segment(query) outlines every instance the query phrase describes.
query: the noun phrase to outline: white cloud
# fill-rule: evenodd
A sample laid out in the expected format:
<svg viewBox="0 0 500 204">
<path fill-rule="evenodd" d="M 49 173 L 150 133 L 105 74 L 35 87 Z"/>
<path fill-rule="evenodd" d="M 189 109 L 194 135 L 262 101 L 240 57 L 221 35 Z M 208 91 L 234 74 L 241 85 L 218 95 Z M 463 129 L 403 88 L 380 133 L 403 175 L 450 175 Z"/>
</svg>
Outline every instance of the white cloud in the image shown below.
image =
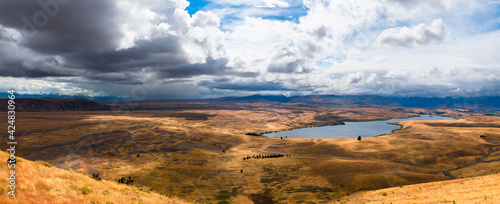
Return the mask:
<svg viewBox="0 0 500 204">
<path fill-rule="evenodd" d="M 127 49 L 131 47 L 135 46 L 135 41 L 141 39 L 150 39 L 151 31 L 153 26 L 152 21 L 156 20 L 159 16 L 149 8 L 139 2 L 133 1 L 122 0 L 117 2 L 117 5 L 120 10 L 126 11 L 131 15 L 123 15 L 124 19 L 121 21 L 120 28 L 123 34 L 123 37 L 120 42 L 119 46 L 117 50 Z"/>
<path fill-rule="evenodd" d="M 199 11 L 191 17 L 185 9 L 190 3 L 184 0 L 167 1 L 153 0 L 142 1 L 122 0 L 117 3 L 118 8 L 121 12 L 121 21 L 120 28 L 123 35 L 117 50 L 124 50 L 138 45 L 135 43 L 140 40 L 150 40 L 167 38 L 172 35 L 180 39 L 181 46 L 189 63 L 204 63 L 207 57 L 218 59 L 225 57 L 225 45 L 223 33 L 219 28 L 220 24 L 220 20 L 218 16 L 211 12 L 207 12 Z"/>
<path fill-rule="evenodd" d="M 369 77 L 366 79 L 366 83 L 371 83 L 376 81 L 378 76 L 374 73 L 371 73 Z"/>
<path fill-rule="evenodd" d="M 298 23 L 248 18 L 242 21 L 233 22 L 226 33 L 228 37 L 227 44 L 231 56 L 249 69 L 268 67 L 268 70 L 256 69 L 263 73 L 268 73 L 263 76 L 264 80 L 283 82 L 288 88 L 306 90 L 313 89 L 317 93 L 353 94 L 357 93 L 394 94 L 404 95 L 405 91 L 410 95 L 428 94 L 440 96 L 448 95 L 447 91 L 461 87 L 462 95 L 473 94 L 459 82 L 470 67 L 488 67 L 479 74 L 474 74 L 465 80 L 471 83 L 484 77 L 493 80 L 497 74 L 487 74 L 489 70 L 496 69 L 500 61 L 491 55 L 498 52 L 500 43 L 495 35 L 468 37 L 453 35 L 457 28 L 456 21 L 446 24 L 444 19 L 451 19 L 460 9 L 454 3 L 468 5 L 464 9 L 472 13 L 479 7 L 478 2 L 468 3 L 464 1 L 422 2 L 417 1 L 407 2 L 407 7 L 400 4 L 406 2 L 366 1 L 343 1 L 327 2 L 310 0 L 303 3 L 309 9 L 306 16 L 301 17 Z M 398 11 L 406 14 L 398 19 L 391 10 L 397 3 Z M 297 63 L 309 69 L 307 73 L 297 72 Z M 327 62 L 329 65 L 314 66 L 317 61 Z M 398 47 L 413 47 L 413 49 L 402 49 Z M 420 11 L 412 14 L 412 8 Z M 435 18 L 422 17 L 428 14 Z M 403 22 L 408 26 L 399 26 Z"/>
<path fill-rule="evenodd" d="M 184 0 L 153 0 L 143 1 L 121 0 L 110 3 L 117 6 L 116 22 L 118 43 L 110 46 L 118 52 L 110 54 L 108 59 L 101 59 L 97 56 L 92 56 L 81 64 L 76 60 L 70 60 L 62 54 L 41 53 L 26 47 L 19 40 L 19 32 L 14 29 L 0 27 L 0 63 L 15 64 L 19 70 L 0 69 L 3 76 L 29 77 L 38 77 L 26 91 L 34 91 L 36 87 L 44 93 L 51 87 L 65 93 L 81 93 L 98 87 L 71 89 L 77 85 L 39 77 L 53 76 L 58 79 L 69 76 L 84 75 L 89 83 L 108 80 L 110 84 L 126 81 L 131 83 L 168 82 L 172 80 L 168 94 L 172 94 L 174 87 L 190 86 L 192 94 L 206 94 L 211 96 L 230 95 L 240 91 L 205 87 L 200 81 L 218 82 L 219 77 L 227 77 L 226 87 L 234 87 L 230 83 L 245 82 L 247 90 L 254 81 L 254 89 L 273 86 L 272 92 L 280 90 L 315 93 L 354 94 L 426 94 L 425 90 L 439 96 L 448 91 L 455 94 L 473 94 L 497 82 L 499 73 L 500 31 L 484 31 L 488 25 L 495 25 L 496 18 L 469 30 L 471 22 L 478 23 L 472 17 L 496 4 L 492 2 L 457 0 L 434 1 L 430 0 L 377 0 L 328 1 L 316 0 L 293 1 L 277 0 L 235 0 L 213 0 L 205 9 L 190 16 L 185 9 L 190 4 Z M 299 6 L 303 13 L 301 17 L 290 20 L 283 16 L 293 14 Z M 476 82 L 488 83 L 474 88 L 467 88 Z M 98 65 L 92 64 L 94 59 L 106 62 Z M 125 89 L 130 86 L 114 85 L 116 89 Z M 183 79 L 175 82 L 173 75 Z M 161 94 L 161 86 L 154 93 Z M 105 90 L 112 93 L 113 89 L 109 88 Z M 75 75 L 63 75 L 71 72 Z M 45 80 L 49 84 L 40 84 Z M 199 83 L 200 87 L 192 88 Z"/>
<path fill-rule="evenodd" d="M 19 78 L 7 77 L 0 77 L 0 91 L 6 92 L 10 90 L 15 90 L 17 94 L 44 94 L 67 95 L 73 96 L 78 95 L 87 96 L 91 97 L 108 96 L 108 94 L 102 91 L 97 91 L 86 89 L 81 88 L 71 84 L 72 83 L 59 82 L 55 82 L 49 81 L 45 79 L 27 79 L 19 80 Z"/>
<path fill-rule="evenodd" d="M 181 37 L 183 42 L 183 48 L 189 56 L 189 61 L 192 63 L 205 63 L 207 57 L 211 57 L 214 59 L 220 59 L 226 57 L 226 48 L 224 34 L 219 28 L 220 24 L 220 20 L 216 14 L 209 12 L 198 11 L 197 13 L 192 16 L 187 33 Z"/>
<path fill-rule="evenodd" d="M 275 0 L 212 0 L 212 2 L 217 4 L 232 5 L 236 5 L 240 6 L 243 5 L 257 7 L 265 7 L 269 8 L 284 7 L 289 7 L 290 5 L 287 1 Z"/>
<path fill-rule="evenodd" d="M 267 66 L 271 61 L 273 54 L 278 44 L 285 44 L 287 45 L 293 43 L 293 39 L 296 39 L 298 34 L 295 30 L 295 25 L 290 22 L 247 17 L 244 21 L 234 25 L 233 29 L 227 32 L 226 33 L 226 38 L 228 53 L 231 57 L 231 60 L 228 66 L 235 66 L 239 64 L 239 68 L 243 68 L 249 71 L 253 71 L 266 72 Z"/>
<path fill-rule="evenodd" d="M 412 47 L 418 45 L 426 45 L 443 39 L 446 34 L 446 27 L 442 19 L 439 18 L 432 21 L 432 22 L 428 27 L 424 24 L 420 24 L 409 28 L 405 26 L 405 27 L 390 28 L 382 31 L 382 33 L 378 36 L 377 41 L 380 44 L 393 46 L 400 47 Z"/>
</svg>

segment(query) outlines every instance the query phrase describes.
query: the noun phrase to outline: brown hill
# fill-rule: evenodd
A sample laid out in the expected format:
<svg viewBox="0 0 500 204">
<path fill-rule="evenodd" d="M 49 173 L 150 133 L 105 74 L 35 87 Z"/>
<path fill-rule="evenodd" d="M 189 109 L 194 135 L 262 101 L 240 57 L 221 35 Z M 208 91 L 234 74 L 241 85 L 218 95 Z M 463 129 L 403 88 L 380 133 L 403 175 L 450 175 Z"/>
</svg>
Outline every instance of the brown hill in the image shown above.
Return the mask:
<svg viewBox="0 0 500 204">
<path fill-rule="evenodd" d="M 454 180 L 425 183 L 398 187 L 389 188 L 372 191 L 360 192 L 340 199 L 332 203 L 486 203 L 498 203 L 500 199 L 500 188 L 498 188 L 499 184 L 500 174 L 493 174 L 489 175 Z"/>
<path fill-rule="evenodd" d="M 39 112 L 69 111 L 98 111 L 109 110 L 109 108 L 98 103 L 84 98 L 55 98 L 52 97 L 48 98 L 19 98 L 15 99 L 16 111 Z M 0 111 L 4 112 L 7 111 L 7 105 L 2 105 L 4 106 L 0 106 Z M 7 104 L 8 99 L 0 99 L 0 104 Z"/>
<path fill-rule="evenodd" d="M 15 197 L 8 194 L 9 189 L 7 188 L 10 169 L 8 167 L 6 163 L 0 165 L 0 176 L 5 179 L 0 180 L 1 185 L 3 186 L 0 190 L 0 203 L 6 204 L 15 203 L 23 204 L 28 203 L 126 203 L 186 203 L 176 198 L 171 198 L 149 190 L 143 187 L 131 186 L 105 180 L 96 180 L 82 174 L 56 168 L 40 161 L 34 162 L 28 160 L 17 158 L 17 162 L 15 167 L 16 175 L 16 188 Z M 6 152 L 0 151 L 0 160 L 7 161 L 9 156 Z"/>
</svg>

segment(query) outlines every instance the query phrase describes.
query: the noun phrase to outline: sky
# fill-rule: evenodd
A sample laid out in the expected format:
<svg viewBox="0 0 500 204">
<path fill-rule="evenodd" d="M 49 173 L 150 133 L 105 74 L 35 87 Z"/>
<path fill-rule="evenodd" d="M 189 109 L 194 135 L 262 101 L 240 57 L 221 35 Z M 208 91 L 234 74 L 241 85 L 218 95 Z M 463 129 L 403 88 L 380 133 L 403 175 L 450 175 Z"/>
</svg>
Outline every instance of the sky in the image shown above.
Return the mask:
<svg viewBox="0 0 500 204">
<path fill-rule="evenodd" d="M 119 97 L 133 100 L 192 99 L 261 94 L 274 94 L 290 96 L 315 94 L 444 97 L 500 96 L 500 0 L 494 0 L 285 0 L 205 0 L 197 1 L 175 0 L 38 0 L 1 0 L 0 5 L 0 93 L 13 89 L 19 94 L 61 95 L 95 97 Z"/>
</svg>

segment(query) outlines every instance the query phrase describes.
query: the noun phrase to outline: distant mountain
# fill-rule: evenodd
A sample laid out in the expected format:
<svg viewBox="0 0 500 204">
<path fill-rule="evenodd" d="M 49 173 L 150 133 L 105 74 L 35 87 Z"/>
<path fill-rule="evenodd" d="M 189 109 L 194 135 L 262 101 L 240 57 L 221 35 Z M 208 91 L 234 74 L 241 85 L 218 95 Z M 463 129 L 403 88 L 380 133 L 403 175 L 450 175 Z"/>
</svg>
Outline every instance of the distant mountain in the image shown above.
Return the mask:
<svg viewBox="0 0 500 204">
<path fill-rule="evenodd" d="M 443 98 L 435 97 L 386 97 L 374 95 L 318 95 L 296 96 L 288 97 L 281 95 L 250 95 L 252 96 L 236 97 L 228 97 L 213 99 L 207 99 L 207 101 L 243 102 L 267 102 L 290 103 L 321 104 L 319 105 L 335 105 L 339 106 L 346 105 L 380 106 L 399 107 L 434 108 L 449 108 L 473 110 L 500 110 L 500 97 L 463 97 L 457 98 L 447 97 Z"/>
<path fill-rule="evenodd" d="M 128 101 L 129 99 L 127 98 L 111 96 L 101 96 L 91 97 L 84 95 L 70 95 L 50 94 L 20 94 L 16 93 L 16 98 L 52 98 L 50 97 L 57 98 L 71 98 L 75 99 L 80 98 L 86 98 L 93 101 L 97 102 L 112 101 Z M 6 92 L 0 92 L 0 98 L 7 98 L 10 94 Z"/>
<path fill-rule="evenodd" d="M 109 108 L 96 102 L 83 98 L 63 98 L 47 97 L 45 98 L 17 98 L 13 101 L 15 101 L 16 111 L 28 111 L 32 112 L 37 111 L 43 112 L 66 111 L 88 111 L 109 110 Z M 0 104 L 6 104 L 1 106 L 0 107 L 0 111 L 4 112 L 8 109 L 7 105 L 8 99 L 2 98 L 0 100 Z"/>
<path fill-rule="evenodd" d="M 447 97 L 443 98 L 433 97 L 415 97 L 399 98 L 393 97 L 389 99 L 399 102 L 403 106 L 408 107 L 431 108 L 446 108 L 467 109 L 471 110 L 478 109 L 491 109 L 500 110 L 500 97 L 486 97 L 463 97 L 457 98 Z"/>
<path fill-rule="evenodd" d="M 435 97 L 386 97 L 374 95 L 319 95 L 293 96 L 289 97 L 281 95 L 252 95 L 241 97 L 227 97 L 210 99 L 194 100 L 169 100 L 180 102 L 198 101 L 214 103 L 223 102 L 232 103 L 236 102 L 241 103 L 259 103 L 263 102 L 284 103 L 298 103 L 320 105 L 332 105 L 337 106 L 354 105 L 374 107 L 405 107 L 428 108 L 434 109 L 439 108 L 465 109 L 471 111 L 481 110 L 484 111 L 493 111 L 500 110 L 500 97 L 465 97 L 457 98 L 447 97 L 443 98 Z M 83 98 L 72 98 L 46 97 L 44 98 L 16 98 L 16 110 L 25 111 L 82 111 L 105 110 L 111 110 L 108 106 L 104 105 L 106 102 L 96 102 Z M 0 97 L 0 104 L 7 104 L 7 99 Z M 0 106 L 0 111 L 7 111 L 7 105 Z M 166 101 L 153 101 L 161 107 L 161 103 Z M 147 103 L 152 101 L 143 101 Z"/>
<path fill-rule="evenodd" d="M 211 99 L 207 99 L 207 101 L 218 101 L 237 102 L 272 102 L 287 103 L 294 98 L 287 97 L 283 95 L 250 95 L 252 96 L 234 97 L 227 97 Z"/>
<path fill-rule="evenodd" d="M 332 95 L 310 95 L 306 96 L 300 97 L 295 97 L 289 102 L 298 103 L 318 104 L 339 105 L 339 106 L 346 105 L 353 105 L 376 106 L 402 106 L 398 102 L 381 96 L 371 95 L 348 95 L 344 96 Z"/>
<path fill-rule="evenodd" d="M 379 96 L 365 95 L 358 96 L 354 95 L 341 96 L 337 95 L 318 95 L 296 96 L 288 97 L 281 95 L 250 95 L 252 96 L 236 97 L 227 97 L 215 99 L 210 99 L 207 101 L 215 101 L 238 102 L 268 102 L 291 103 L 303 103 L 308 104 L 331 105 L 336 105 L 340 106 L 345 105 L 355 105 L 378 106 L 401 106 L 398 102 L 384 97 Z"/>
</svg>

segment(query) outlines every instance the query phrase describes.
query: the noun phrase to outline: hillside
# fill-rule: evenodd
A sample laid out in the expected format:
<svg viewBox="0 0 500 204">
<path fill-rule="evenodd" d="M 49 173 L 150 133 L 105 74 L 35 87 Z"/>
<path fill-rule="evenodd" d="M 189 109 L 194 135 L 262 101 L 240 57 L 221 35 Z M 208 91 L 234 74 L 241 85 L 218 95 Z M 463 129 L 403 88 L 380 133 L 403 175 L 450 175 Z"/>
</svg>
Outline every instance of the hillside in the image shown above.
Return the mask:
<svg viewBox="0 0 500 204">
<path fill-rule="evenodd" d="M 426 183 L 389 188 L 372 191 L 360 192 L 340 199 L 332 203 L 485 203 L 497 203 L 500 199 L 500 190 L 499 186 L 500 174 L 496 174 L 453 180 Z"/>
<path fill-rule="evenodd" d="M 98 103 L 84 98 L 56 98 L 49 97 L 45 98 L 15 98 L 16 107 L 16 111 L 42 112 L 67 111 L 88 111 L 109 110 L 109 108 Z M 1 106 L 0 111 L 4 112 L 7 111 L 7 106 Z M 0 99 L 0 104 L 7 104 L 7 99 Z"/>
<path fill-rule="evenodd" d="M 245 133 L 258 133 L 285 130 L 296 128 L 337 124 L 342 121 L 361 121 L 411 117 L 421 113 L 431 113 L 435 111 L 415 108 L 311 105 L 300 103 L 256 103 L 156 102 L 137 102 L 136 110 L 128 111 L 133 106 L 128 103 L 119 103 L 109 106 L 123 111 L 16 112 L 16 132 L 19 145 L 16 154 L 31 161 L 43 161 L 54 167 L 80 172 L 83 178 L 95 182 L 88 177 L 88 172 L 99 172 L 102 178 L 114 182 L 121 178 L 133 178 L 135 184 L 146 186 L 163 195 L 170 195 L 193 203 L 326 203 L 356 192 L 374 190 L 450 179 L 443 171 L 456 178 L 465 178 L 500 173 L 500 117 L 478 113 L 467 113 L 450 110 L 441 110 L 445 115 L 462 119 L 447 121 L 426 121 L 418 120 L 398 122 L 405 127 L 391 134 L 375 137 L 364 137 L 361 141 L 351 138 L 339 139 L 279 138 L 250 136 Z M 53 199 L 69 191 L 78 198 L 86 198 L 81 191 L 86 185 L 100 196 L 108 187 L 93 186 L 76 183 L 54 184 L 62 187 L 57 191 L 44 190 L 43 195 L 56 195 L 48 198 Z M 41 184 L 29 184 L 25 189 L 50 189 L 51 182 L 41 182 Z M 43 170 L 43 174 L 33 176 L 42 178 L 51 171 Z M 291 155 L 287 157 L 266 157 L 265 155 Z M 7 132 L 7 126 L 0 126 L 0 132 Z M 95 203 L 106 203 L 107 196 Z M 5 143 L 8 137 L 0 138 Z M 27 183 L 36 183 L 34 178 Z"/>
<path fill-rule="evenodd" d="M 16 196 L 15 198 L 7 194 L 7 187 L 10 168 L 5 164 L 0 166 L 1 185 L 0 192 L 0 203 L 4 204 L 15 203 L 98 203 L 106 204 L 115 203 L 183 203 L 185 202 L 175 198 L 170 198 L 142 188 L 127 186 L 127 185 L 105 180 L 98 181 L 80 173 L 72 172 L 53 167 L 44 162 L 34 162 L 17 157 L 17 161 L 15 169 L 16 173 Z M 2 151 L 0 154 L 0 160 L 4 161 L 8 161 L 8 154 Z"/>
</svg>

